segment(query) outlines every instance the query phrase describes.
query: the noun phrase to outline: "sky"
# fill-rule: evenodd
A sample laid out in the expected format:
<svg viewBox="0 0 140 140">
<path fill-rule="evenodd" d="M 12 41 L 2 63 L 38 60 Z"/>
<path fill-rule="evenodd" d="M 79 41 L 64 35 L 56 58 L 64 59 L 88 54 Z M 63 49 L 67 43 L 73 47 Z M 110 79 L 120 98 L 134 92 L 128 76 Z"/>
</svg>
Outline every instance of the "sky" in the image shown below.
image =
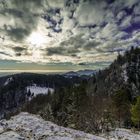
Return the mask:
<svg viewBox="0 0 140 140">
<path fill-rule="evenodd" d="M 27 71 L 33 70 L 52 71 L 90 69 L 102 69 L 108 66 L 117 56 L 119 52 L 123 52 L 133 46 L 138 48 L 140 45 L 140 0 L 0 0 L 0 71 L 18 70 Z"/>
</svg>

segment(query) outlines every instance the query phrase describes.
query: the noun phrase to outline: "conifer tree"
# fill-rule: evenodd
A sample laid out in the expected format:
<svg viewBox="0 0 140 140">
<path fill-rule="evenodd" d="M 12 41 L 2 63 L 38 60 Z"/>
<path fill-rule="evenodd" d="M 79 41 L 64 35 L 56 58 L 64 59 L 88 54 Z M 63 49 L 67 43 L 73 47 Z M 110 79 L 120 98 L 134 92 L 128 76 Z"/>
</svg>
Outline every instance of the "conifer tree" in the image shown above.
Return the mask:
<svg viewBox="0 0 140 140">
<path fill-rule="evenodd" d="M 138 126 L 139 129 L 140 127 L 140 95 L 138 98 L 137 96 L 137 101 L 135 105 L 132 105 L 131 112 L 131 116 L 132 114 L 131 118 L 133 123 Z"/>
</svg>

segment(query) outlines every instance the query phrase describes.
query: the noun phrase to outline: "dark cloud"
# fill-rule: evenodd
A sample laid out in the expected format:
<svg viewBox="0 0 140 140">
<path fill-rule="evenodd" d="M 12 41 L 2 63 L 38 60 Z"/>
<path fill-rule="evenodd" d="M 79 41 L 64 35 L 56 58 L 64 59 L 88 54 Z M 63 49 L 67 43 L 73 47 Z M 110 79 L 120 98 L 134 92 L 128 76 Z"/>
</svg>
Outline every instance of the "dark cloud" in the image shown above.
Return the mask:
<svg viewBox="0 0 140 140">
<path fill-rule="evenodd" d="M 95 41 L 96 40 L 87 42 L 83 45 L 83 47 L 84 50 L 89 50 L 89 51 L 96 48 L 97 46 L 101 45 L 101 42 Z"/>
<path fill-rule="evenodd" d="M 10 56 L 11 58 L 11 55 L 9 54 L 4 52 L 0 52 L 0 54 L 7 55 L 5 56 Z"/>
<path fill-rule="evenodd" d="M 21 40 L 25 37 L 26 37 L 30 34 L 30 30 L 22 28 L 12 28 L 9 30 L 7 30 L 7 32 L 10 36 L 12 40 L 16 41 Z"/>
<path fill-rule="evenodd" d="M 119 53 L 120 52 L 124 52 L 126 50 L 123 48 L 117 48 L 113 49 L 114 48 L 110 49 L 109 48 L 108 52 L 113 53 L 118 52 Z"/>
<path fill-rule="evenodd" d="M 14 54 L 17 56 L 21 56 L 23 54 L 19 53 Z"/>
<path fill-rule="evenodd" d="M 110 65 L 111 63 L 111 61 L 102 61 L 98 62 L 90 63 L 81 62 L 83 63 L 79 63 L 77 64 L 81 67 L 85 67 L 86 69 L 89 68 L 89 69 L 93 67 L 95 69 L 105 68 L 106 67 Z"/>
<path fill-rule="evenodd" d="M 62 55 L 65 50 L 64 48 L 60 47 L 52 47 L 54 48 L 49 48 L 45 49 L 47 50 L 47 55 L 49 56 L 57 54 L 58 55 Z"/>
<path fill-rule="evenodd" d="M 86 50 L 84 51 L 89 51 L 96 48 L 97 46 L 101 45 L 101 42 L 94 40 L 90 40 L 90 42 L 88 38 L 86 39 L 83 38 L 83 34 L 79 34 L 81 35 L 77 35 L 72 37 L 67 40 L 60 43 L 60 45 L 61 47 L 72 46 L 72 48 L 76 50 L 81 49 Z"/>
<path fill-rule="evenodd" d="M 22 18 L 24 13 L 18 9 L 14 9 L 6 8 L 2 10 L 0 10 L 0 14 L 2 14 L 6 16 L 8 14 L 9 14 L 15 17 L 19 17 Z"/>
<path fill-rule="evenodd" d="M 19 47 L 15 47 L 12 49 L 16 52 L 21 52 L 27 50 L 27 48 Z"/>
<path fill-rule="evenodd" d="M 24 54 L 25 55 L 27 55 L 27 48 L 20 47 L 17 46 L 12 48 L 14 50 L 15 54 L 15 56 L 20 56 Z"/>
<path fill-rule="evenodd" d="M 67 48 L 61 47 L 53 47 L 45 49 L 47 50 L 47 54 L 48 56 L 57 55 L 71 56 L 75 56 L 76 58 L 76 53 L 81 52 L 79 50 L 74 48 L 74 47 Z"/>
<path fill-rule="evenodd" d="M 69 39 L 64 41 L 60 43 L 60 46 L 67 47 L 65 46 L 70 46 L 70 45 L 74 47 L 76 49 L 81 48 L 85 42 L 85 39 L 82 38 L 83 34 L 80 34 L 73 36 L 69 38 Z"/>
</svg>

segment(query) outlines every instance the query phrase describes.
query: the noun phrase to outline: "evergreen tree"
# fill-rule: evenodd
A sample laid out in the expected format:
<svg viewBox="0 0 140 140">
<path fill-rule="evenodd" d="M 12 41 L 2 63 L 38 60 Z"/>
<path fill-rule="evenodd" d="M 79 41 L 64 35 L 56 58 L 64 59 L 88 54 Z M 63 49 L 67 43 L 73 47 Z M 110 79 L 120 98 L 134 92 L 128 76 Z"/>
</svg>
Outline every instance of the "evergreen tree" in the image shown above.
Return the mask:
<svg viewBox="0 0 140 140">
<path fill-rule="evenodd" d="M 128 90 L 124 89 L 120 89 L 120 91 L 119 89 L 113 97 L 113 102 L 115 110 L 115 116 L 119 123 L 119 127 L 122 127 L 120 126 L 124 125 L 128 126 L 128 124 L 130 120 L 130 107 L 131 95 Z"/>
<path fill-rule="evenodd" d="M 31 93 L 30 88 L 27 93 L 27 96 L 30 97 L 31 95 Z"/>
<path fill-rule="evenodd" d="M 132 105 L 131 112 L 131 116 L 132 114 L 131 118 L 133 123 L 138 126 L 139 129 L 140 127 L 140 95 L 138 98 L 137 96 L 137 101 L 135 105 Z"/>
</svg>

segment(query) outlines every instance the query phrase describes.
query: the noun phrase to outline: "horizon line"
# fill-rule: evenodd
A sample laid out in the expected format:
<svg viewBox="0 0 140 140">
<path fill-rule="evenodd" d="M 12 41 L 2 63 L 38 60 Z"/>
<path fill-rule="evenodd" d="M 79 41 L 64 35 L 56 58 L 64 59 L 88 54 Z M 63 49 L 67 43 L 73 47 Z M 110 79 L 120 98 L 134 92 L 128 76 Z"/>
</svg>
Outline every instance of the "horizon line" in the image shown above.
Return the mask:
<svg viewBox="0 0 140 140">
<path fill-rule="evenodd" d="M 14 73 L 14 72 L 16 73 L 16 72 L 23 72 L 24 73 L 25 72 L 26 73 L 26 72 L 33 72 L 34 73 L 34 72 L 41 72 L 41 73 L 55 73 L 55 72 L 57 73 L 57 72 L 69 72 L 69 71 L 79 71 L 79 70 L 87 70 L 87 69 L 77 69 L 78 70 L 70 69 L 70 70 L 9 70 L 9 69 L 6 69 L 6 70 L 0 70 L 0 73 L 8 73 L 8 72 L 10 73 L 10 72 L 13 72 Z M 93 70 L 93 69 L 88 69 L 88 70 Z M 95 69 L 94 70 L 95 70 Z"/>
</svg>

